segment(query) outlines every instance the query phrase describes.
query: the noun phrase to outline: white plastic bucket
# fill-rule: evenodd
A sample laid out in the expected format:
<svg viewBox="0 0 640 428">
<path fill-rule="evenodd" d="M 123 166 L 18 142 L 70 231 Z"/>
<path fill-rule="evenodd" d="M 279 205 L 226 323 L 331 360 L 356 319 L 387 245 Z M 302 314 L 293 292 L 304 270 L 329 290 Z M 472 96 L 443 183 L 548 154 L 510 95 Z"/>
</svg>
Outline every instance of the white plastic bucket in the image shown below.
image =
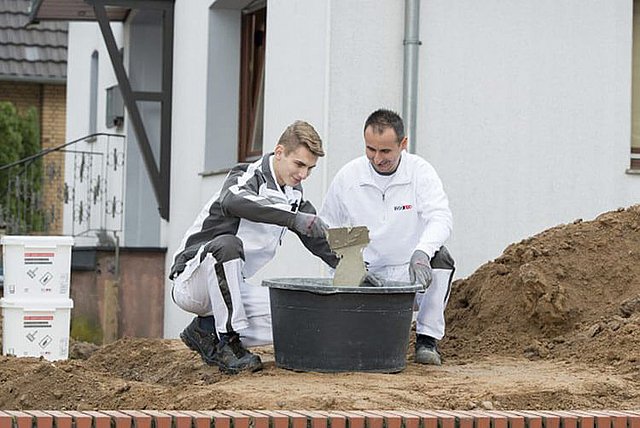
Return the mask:
<svg viewBox="0 0 640 428">
<path fill-rule="evenodd" d="M 64 236 L 4 236 L 1 241 L 3 248 L 4 285 L 4 298 L 28 298 L 37 300 L 53 298 L 69 299 L 70 277 L 72 237 Z"/>
<path fill-rule="evenodd" d="M 3 330 L 2 351 L 3 355 L 42 357 L 51 361 L 59 360 L 68 358 L 70 328 L 70 312 L 74 302 L 70 299 L 50 301 L 22 301 L 14 299 L 10 300 L 3 298 L 0 303 L 3 315 Z"/>
</svg>

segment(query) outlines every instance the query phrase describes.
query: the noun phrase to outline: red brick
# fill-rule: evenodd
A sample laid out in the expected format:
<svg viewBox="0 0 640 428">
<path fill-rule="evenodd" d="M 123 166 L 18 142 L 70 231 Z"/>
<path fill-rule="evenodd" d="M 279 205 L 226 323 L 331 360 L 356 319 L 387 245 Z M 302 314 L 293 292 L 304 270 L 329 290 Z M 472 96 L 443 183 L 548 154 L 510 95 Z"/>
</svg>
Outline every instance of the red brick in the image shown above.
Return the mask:
<svg viewBox="0 0 640 428">
<path fill-rule="evenodd" d="M 8 414 L 1 411 L 0 412 L 0 428 L 12 428 L 12 419 L 11 415 Z"/>
<path fill-rule="evenodd" d="M 35 421 L 34 428 L 53 428 L 53 418 L 52 416 L 41 411 L 35 410 L 25 411 L 25 413 L 29 414 L 34 417 Z"/>
<path fill-rule="evenodd" d="M 153 410 L 143 410 L 142 413 L 151 417 L 152 419 L 152 427 L 157 428 L 172 428 L 172 416 L 167 413 Z"/>
<path fill-rule="evenodd" d="M 545 428 L 560 428 L 560 417 L 552 414 L 540 411 L 523 411 L 522 414 L 527 414 L 534 418 L 542 418 L 542 423 Z"/>
<path fill-rule="evenodd" d="M 578 418 L 578 428 L 594 428 L 595 426 L 595 420 L 594 416 L 580 411 L 571 411 L 570 413 L 574 415 Z"/>
<path fill-rule="evenodd" d="M 275 412 L 287 416 L 289 419 L 289 426 L 292 428 L 306 428 L 307 424 L 307 421 L 305 416 L 295 412 L 289 411 L 281 410 Z"/>
<path fill-rule="evenodd" d="M 115 428 L 132 428 L 132 417 L 126 414 L 119 411 L 107 410 L 102 413 L 109 415 L 115 423 Z"/>
<path fill-rule="evenodd" d="M 509 428 L 525 428 L 525 420 L 523 416 L 519 415 L 514 412 L 508 411 L 491 411 L 491 415 L 502 416 L 507 418 Z"/>
<path fill-rule="evenodd" d="M 73 420 L 71 416 L 62 412 L 58 411 L 47 411 L 43 413 L 45 413 L 53 418 L 53 426 L 56 428 L 73 428 Z"/>
<path fill-rule="evenodd" d="M 211 416 L 201 413 L 203 412 L 189 411 L 180 412 L 191 417 L 192 428 L 211 428 Z"/>
<path fill-rule="evenodd" d="M 363 411 L 352 411 L 365 417 L 365 428 L 383 428 L 384 422 L 384 418 L 381 416 L 373 412 Z"/>
<path fill-rule="evenodd" d="M 542 416 L 538 415 L 534 415 L 527 412 L 519 411 L 514 411 L 511 413 L 524 417 L 525 423 L 527 428 L 543 428 L 543 423 Z"/>
<path fill-rule="evenodd" d="M 367 413 L 371 413 L 379 416 L 383 418 L 383 426 L 386 428 L 402 428 L 402 418 L 398 415 L 393 412 L 389 411 L 375 410 L 368 410 Z"/>
<path fill-rule="evenodd" d="M 331 428 L 347 428 L 347 423 L 346 425 L 347 420 L 345 416 L 333 412 L 323 411 L 318 411 L 316 412 L 324 416 L 328 419 Z M 413 427 L 407 427 L 410 428 L 415 428 Z"/>
<path fill-rule="evenodd" d="M 458 411 L 448 411 L 443 410 L 433 412 L 438 415 L 450 416 L 455 418 L 456 424 L 456 428 L 474 428 L 474 418 L 462 412 Z"/>
<path fill-rule="evenodd" d="M 420 428 L 420 419 L 418 416 L 402 411 L 389 411 L 389 413 L 399 416 L 401 419 L 401 423 L 404 428 Z"/>
<path fill-rule="evenodd" d="M 92 428 L 93 424 L 93 418 L 88 415 L 78 411 L 65 411 L 64 413 L 70 416 L 72 419 L 73 428 Z M 96 424 L 96 428 L 99 428 L 99 424 Z"/>
<path fill-rule="evenodd" d="M 231 428 L 232 424 L 236 428 L 248 428 L 250 422 L 248 417 L 235 412 L 229 411 L 201 411 L 200 413 L 206 414 L 211 417 L 212 425 L 213 428 Z M 236 421 L 236 416 L 238 418 Z"/>
<path fill-rule="evenodd" d="M 361 415 L 354 412 L 344 411 L 335 411 L 334 413 L 345 416 L 348 428 L 365 428 L 365 417 Z"/>
<path fill-rule="evenodd" d="M 628 428 L 640 428 L 640 412 L 625 411 L 621 411 L 620 413 L 626 415 L 628 419 Z"/>
<path fill-rule="evenodd" d="M 545 413 L 556 416 L 560 418 L 560 426 L 563 428 L 578 428 L 578 420 L 579 416 L 570 412 L 566 411 L 545 411 Z"/>
<path fill-rule="evenodd" d="M 274 428 L 288 428 L 289 424 L 289 419 L 287 416 L 271 411 L 265 411 L 261 410 L 257 412 L 263 414 L 270 418 L 270 426 Z"/>
<path fill-rule="evenodd" d="M 192 428 L 192 423 L 191 416 L 187 415 L 182 412 L 174 411 L 167 411 L 164 412 L 172 417 L 172 422 L 173 428 Z"/>
<path fill-rule="evenodd" d="M 254 428 L 269 428 L 269 417 L 263 414 L 253 411 L 247 410 L 243 410 L 238 412 L 248 416 L 251 418 L 251 426 Z"/>
<path fill-rule="evenodd" d="M 93 428 L 111 428 L 111 416 L 103 412 L 93 411 L 84 411 L 83 414 L 90 416 L 93 420 Z M 91 428 L 91 425 L 88 426 Z"/>
<path fill-rule="evenodd" d="M 33 417 L 25 412 L 17 411 L 13 411 L 7 410 L 6 413 L 12 416 L 15 423 L 14 428 L 33 428 Z"/>
<path fill-rule="evenodd" d="M 441 425 L 440 428 L 455 428 L 455 418 L 450 416 L 444 417 L 440 417 L 432 413 L 425 411 L 406 411 L 406 413 L 412 414 L 420 418 L 421 423 L 423 428 L 439 428 L 439 420 Z"/>
<path fill-rule="evenodd" d="M 509 422 L 508 417 L 504 415 L 494 411 L 487 411 L 482 413 L 487 415 L 490 419 L 491 426 L 494 428 L 509 428 Z"/>
<path fill-rule="evenodd" d="M 139 411 L 131 410 L 123 410 L 122 413 L 132 418 L 132 424 L 133 428 L 152 428 L 152 418 L 148 415 Z"/>
<path fill-rule="evenodd" d="M 307 418 L 307 426 L 310 428 L 328 428 L 329 423 L 328 422 L 328 418 L 324 415 L 316 411 L 312 410 L 296 410 L 295 412 L 304 416 Z"/>
<path fill-rule="evenodd" d="M 592 422 L 592 428 L 610 428 L 611 422 L 611 418 L 608 416 L 598 412 L 594 411 L 576 411 L 576 413 L 581 415 L 587 417 L 591 418 Z M 584 426 L 580 427 L 584 428 Z"/>
</svg>

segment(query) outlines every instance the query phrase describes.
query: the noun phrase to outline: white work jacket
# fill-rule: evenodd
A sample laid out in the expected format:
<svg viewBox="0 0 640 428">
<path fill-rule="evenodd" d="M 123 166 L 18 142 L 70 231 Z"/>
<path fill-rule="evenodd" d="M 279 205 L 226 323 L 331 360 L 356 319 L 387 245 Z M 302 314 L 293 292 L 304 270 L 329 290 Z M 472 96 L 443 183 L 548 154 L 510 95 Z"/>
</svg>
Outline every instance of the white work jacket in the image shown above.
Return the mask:
<svg viewBox="0 0 640 428">
<path fill-rule="evenodd" d="M 338 172 L 328 190 L 320 215 L 331 227 L 351 227 L 365 225 L 369 230 L 370 244 L 364 249 L 364 259 L 370 270 L 376 273 L 383 273 L 391 270 L 404 272 L 415 249 L 423 250 L 431 259 L 449 237 L 452 230 L 452 215 L 441 181 L 433 167 L 424 158 L 402 151 L 400 164 L 386 188 L 382 189 L 377 186 L 372 176 L 376 173 L 365 156 L 352 160 Z"/>
</svg>

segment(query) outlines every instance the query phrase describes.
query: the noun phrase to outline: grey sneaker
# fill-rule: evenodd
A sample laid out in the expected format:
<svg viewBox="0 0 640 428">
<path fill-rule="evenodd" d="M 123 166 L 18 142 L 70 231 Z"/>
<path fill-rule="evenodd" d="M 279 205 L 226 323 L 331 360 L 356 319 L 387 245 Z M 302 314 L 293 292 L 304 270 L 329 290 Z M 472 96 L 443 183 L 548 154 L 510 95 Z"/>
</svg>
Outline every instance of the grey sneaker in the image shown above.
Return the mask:
<svg viewBox="0 0 640 428">
<path fill-rule="evenodd" d="M 216 359 L 216 363 L 222 371 L 228 374 L 236 374 L 245 371 L 254 372 L 262 369 L 262 363 L 260 357 L 250 352 L 243 346 L 237 333 L 223 334 L 217 346 Z"/>
<path fill-rule="evenodd" d="M 180 338 L 187 347 L 192 350 L 199 353 L 204 362 L 209 365 L 217 365 L 216 352 L 219 341 L 215 332 L 206 331 L 199 327 L 198 320 L 197 316 L 180 334 Z"/>
<path fill-rule="evenodd" d="M 416 338 L 415 357 L 415 362 L 423 364 L 437 365 L 441 365 L 441 358 L 439 352 L 437 348 L 437 340 L 429 336 L 417 334 Z"/>
</svg>

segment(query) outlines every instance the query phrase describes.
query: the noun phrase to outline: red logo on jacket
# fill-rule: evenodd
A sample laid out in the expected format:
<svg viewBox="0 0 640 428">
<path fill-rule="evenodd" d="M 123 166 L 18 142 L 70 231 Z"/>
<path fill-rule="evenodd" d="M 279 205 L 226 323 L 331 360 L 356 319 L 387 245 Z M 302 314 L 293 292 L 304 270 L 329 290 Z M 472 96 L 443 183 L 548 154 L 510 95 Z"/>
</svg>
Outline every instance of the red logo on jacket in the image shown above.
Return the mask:
<svg viewBox="0 0 640 428">
<path fill-rule="evenodd" d="M 408 204 L 409 205 L 402 205 L 396 206 L 394 207 L 394 211 L 399 211 L 408 210 L 412 209 L 412 205 Z"/>
</svg>

